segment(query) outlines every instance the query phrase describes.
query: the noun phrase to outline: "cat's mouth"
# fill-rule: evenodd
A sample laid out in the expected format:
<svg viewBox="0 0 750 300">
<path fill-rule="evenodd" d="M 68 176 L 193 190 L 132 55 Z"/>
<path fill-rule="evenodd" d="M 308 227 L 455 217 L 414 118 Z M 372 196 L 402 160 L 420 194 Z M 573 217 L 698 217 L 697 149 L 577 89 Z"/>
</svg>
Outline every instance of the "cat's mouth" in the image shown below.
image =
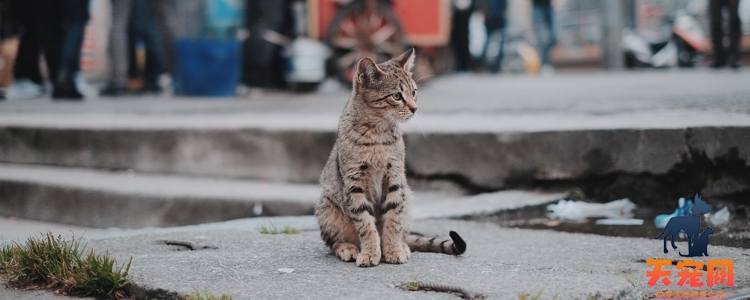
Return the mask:
<svg viewBox="0 0 750 300">
<path fill-rule="evenodd" d="M 402 122 L 405 122 L 412 118 L 415 115 L 413 114 L 406 114 L 402 115 L 399 115 L 398 119 Z"/>
<path fill-rule="evenodd" d="M 409 111 L 400 111 L 396 116 L 397 119 L 402 122 L 405 122 L 412 118 L 415 114 Z"/>
</svg>

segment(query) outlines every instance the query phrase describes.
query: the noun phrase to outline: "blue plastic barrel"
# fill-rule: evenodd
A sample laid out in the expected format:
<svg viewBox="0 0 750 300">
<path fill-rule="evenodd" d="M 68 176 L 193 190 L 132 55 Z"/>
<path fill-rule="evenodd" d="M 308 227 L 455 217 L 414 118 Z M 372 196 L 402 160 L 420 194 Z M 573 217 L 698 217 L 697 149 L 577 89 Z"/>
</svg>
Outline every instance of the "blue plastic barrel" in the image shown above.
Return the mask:
<svg viewBox="0 0 750 300">
<path fill-rule="evenodd" d="M 192 96 L 233 96 L 240 79 L 241 61 L 240 44 L 239 40 L 191 39 L 178 39 L 176 43 L 176 68 L 174 74 L 174 89 L 176 94 Z"/>
</svg>

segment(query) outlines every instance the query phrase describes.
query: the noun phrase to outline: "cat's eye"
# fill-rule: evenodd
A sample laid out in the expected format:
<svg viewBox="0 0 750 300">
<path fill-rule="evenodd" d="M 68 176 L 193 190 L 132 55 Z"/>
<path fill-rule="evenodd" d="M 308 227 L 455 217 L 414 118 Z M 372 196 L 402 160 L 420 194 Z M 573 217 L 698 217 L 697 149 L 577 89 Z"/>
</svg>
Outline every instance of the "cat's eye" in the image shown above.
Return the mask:
<svg viewBox="0 0 750 300">
<path fill-rule="evenodd" d="M 412 92 L 412 96 L 415 97 L 416 97 L 416 90 L 413 90 Z"/>
<path fill-rule="evenodd" d="M 396 100 L 399 101 L 403 100 L 403 97 L 401 93 L 399 92 L 395 93 L 391 96 Z"/>
</svg>

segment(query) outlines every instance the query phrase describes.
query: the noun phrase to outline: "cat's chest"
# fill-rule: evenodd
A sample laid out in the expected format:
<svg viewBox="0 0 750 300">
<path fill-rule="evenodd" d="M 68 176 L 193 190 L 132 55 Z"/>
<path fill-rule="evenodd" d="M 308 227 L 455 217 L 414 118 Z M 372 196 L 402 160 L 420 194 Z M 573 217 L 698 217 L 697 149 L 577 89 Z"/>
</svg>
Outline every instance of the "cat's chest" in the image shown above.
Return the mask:
<svg viewBox="0 0 750 300">
<path fill-rule="evenodd" d="M 397 147 L 375 147 L 366 150 L 367 154 L 362 157 L 364 160 L 363 162 L 368 166 L 364 173 L 372 197 L 379 200 L 384 194 L 385 185 L 394 183 L 384 182 L 393 177 L 392 175 L 403 169 L 404 161 L 404 152 Z"/>
</svg>

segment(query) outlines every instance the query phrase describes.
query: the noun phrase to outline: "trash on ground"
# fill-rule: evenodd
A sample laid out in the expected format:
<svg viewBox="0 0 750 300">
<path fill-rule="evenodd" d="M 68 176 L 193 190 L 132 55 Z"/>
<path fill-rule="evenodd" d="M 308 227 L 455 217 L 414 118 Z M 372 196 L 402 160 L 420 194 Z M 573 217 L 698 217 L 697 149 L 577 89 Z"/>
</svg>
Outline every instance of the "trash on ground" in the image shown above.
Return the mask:
<svg viewBox="0 0 750 300">
<path fill-rule="evenodd" d="M 721 226 L 725 225 L 729 222 L 730 218 L 730 213 L 728 209 L 729 208 L 725 206 L 724 208 L 720 210 L 715 213 L 708 215 L 708 219 L 710 223 L 717 226 Z"/>
<path fill-rule="evenodd" d="M 291 273 L 295 270 L 292 268 L 281 268 L 277 270 L 278 272 L 283 273 Z"/>
<path fill-rule="evenodd" d="M 598 225 L 613 225 L 632 226 L 636 226 L 643 225 L 644 221 L 644 220 L 640 219 L 636 219 L 630 218 L 620 219 L 615 218 L 611 219 L 600 219 L 595 222 Z"/>
<path fill-rule="evenodd" d="M 617 200 L 602 204 L 598 203 L 589 203 L 581 201 L 567 200 L 561 200 L 556 204 L 547 205 L 548 217 L 552 219 L 569 220 L 579 220 L 589 218 L 595 218 L 599 217 L 610 218 L 631 218 L 636 205 L 627 198 Z"/>
<path fill-rule="evenodd" d="M 691 210 L 693 206 L 692 200 L 688 200 L 684 198 L 680 198 L 678 201 L 678 208 L 671 214 L 665 214 L 659 215 L 655 217 L 655 223 L 658 228 L 664 228 L 669 221 L 672 217 L 681 216 L 687 216 L 691 214 Z"/>
</svg>

